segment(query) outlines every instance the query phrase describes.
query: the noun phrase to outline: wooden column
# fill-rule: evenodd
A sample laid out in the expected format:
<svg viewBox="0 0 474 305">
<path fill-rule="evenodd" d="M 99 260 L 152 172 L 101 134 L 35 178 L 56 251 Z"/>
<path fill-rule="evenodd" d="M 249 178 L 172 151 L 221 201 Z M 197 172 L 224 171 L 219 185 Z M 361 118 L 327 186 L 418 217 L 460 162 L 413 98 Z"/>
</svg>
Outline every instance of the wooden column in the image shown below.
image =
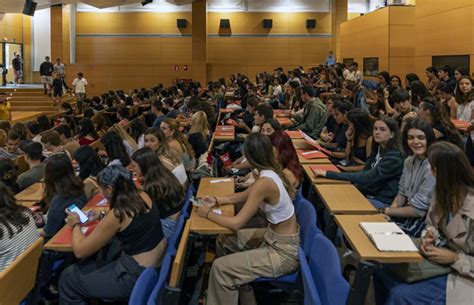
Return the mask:
<svg viewBox="0 0 474 305">
<path fill-rule="evenodd" d="M 207 5 L 206 0 L 195 2 L 192 3 L 192 77 L 194 81 L 199 81 L 203 87 L 207 84 L 207 12 Z"/>
<path fill-rule="evenodd" d="M 63 61 L 64 60 L 63 55 L 63 14 L 62 5 L 51 6 L 51 63 L 55 63 L 57 58 L 59 58 Z"/>
<path fill-rule="evenodd" d="M 332 31 L 331 48 L 338 62 L 342 62 L 342 58 L 338 58 L 340 57 L 340 24 L 348 20 L 348 0 L 331 0 L 331 11 Z"/>
</svg>

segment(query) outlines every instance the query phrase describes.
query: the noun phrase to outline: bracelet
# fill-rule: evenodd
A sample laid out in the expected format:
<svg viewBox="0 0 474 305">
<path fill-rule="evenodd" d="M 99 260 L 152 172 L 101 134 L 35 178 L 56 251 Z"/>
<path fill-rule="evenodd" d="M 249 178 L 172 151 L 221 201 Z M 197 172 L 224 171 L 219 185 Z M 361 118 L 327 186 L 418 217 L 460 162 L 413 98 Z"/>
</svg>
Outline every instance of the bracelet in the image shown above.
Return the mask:
<svg viewBox="0 0 474 305">
<path fill-rule="evenodd" d="M 380 207 L 382 208 L 378 208 L 378 213 L 381 214 L 385 214 L 385 212 L 386 208 L 384 207 Z"/>
<path fill-rule="evenodd" d="M 215 202 L 215 207 L 219 207 L 220 205 L 218 201 L 216 196 L 214 196 Z"/>
<path fill-rule="evenodd" d="M 79 221 L 78 223 L 73 224 L 72 228 L 73 230 L 76 226 L 80 226 L 80 225 Z"/>
<path fill-rule="evenodd" d="M 210 219 L 208 217 L 210 212 L 212 212 L 212 210 L 208 210 L 205 217 L 206 219 Z"/>
</svg>

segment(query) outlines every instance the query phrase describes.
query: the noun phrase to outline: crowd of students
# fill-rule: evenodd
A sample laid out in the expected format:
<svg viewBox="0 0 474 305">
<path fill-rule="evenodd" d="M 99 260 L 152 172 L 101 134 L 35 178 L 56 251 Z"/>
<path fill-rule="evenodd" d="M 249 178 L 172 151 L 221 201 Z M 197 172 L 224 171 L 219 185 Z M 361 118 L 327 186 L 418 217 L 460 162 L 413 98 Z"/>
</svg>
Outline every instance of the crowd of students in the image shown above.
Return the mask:
<svg viewBox="0 0 474 305">
<path fill-rule="evenodd" d="M 220 162 L 219 156 L 208 156 L 209 140 L 216 124 L 230 122 L 236 126 L 236 139 L 245 143 L 231 151 L 232 166 L 221 173 L 232 175 L 238 171 L 240 176 L 236 180 L 239 191 L 232 196 L 203 198 L 205 205 L 198 208 L 199 215 L 233 230 L 236 234 L 217 237 L 217 256 L 210 273 L 207 304 L 237 304 L 238 299 L 252 294 L 248 284 L 258 277 L 277 277 L 298 269 L 299 229 L 292 200 L 303 181 L 303 172 L 289 136 L 283 129 L 302 130 L 326 148 L 332 162 L 338 165 L 341 172 L 318 170 L 316 174 L 330 179 L 351 181 L 387 219 L 395 222 L 410 236 L 421 239 L 421 253 L 431 262 L 452 267 L 450 272 L 412 284 L 405 283 L 385 269 L 377 273 L 376 304 L 472 304 L 474 280 L 474 213 L 474 146 L 474 93 L 471 79 L 463 69 L 427 67 L 425 84 L 415 73 L 406 75 L 403 83 L 399 76 L 380 71 L 377 82 L 364 80 L 356 62 L 347 67 L 337 64 L 314 67 L 305 72 L 301 66 L 285 74 L 282 68 L 258 74 L 255 82 L 241 73 L 210 83 L 205 89 L 198 83 L 175 81 L 172 87 L 109 92 L 86 99 L 76 110 L 66 103 L 61 106 L 65 115 L 51 123 L 44 115 L 27 124 L 0 122 L 0 211 L 0 252 L 9 254 L 0 258 L 0 272 L 40 235 L 51 239 L 66 223 L 73 228 L 72 243 L 74 255 L 79 259 L 92 256 L 112 239 L 121 241 L 121 248 L 108 265 L 97 261 L 73 264 L 64 270 L 59 281 L 59 304 L 87 304 L 91 298 L 105 299 L 124 298 L 130 295 L 136 280 L 145 267 L 155 266 L 164 250 L 164 241 L 173 234 L 186 190 L 192 181 L 187 177 L 201 163 Z M 110 211 L 89 236 L 85 237 L 80 229 L 78 216 L 67 212 L 66 208 L 73 204 L 81 208 L 100 191 L 110 203 Z M 44 179 L 45 189 L 40 212 L 34 215 L 15 203 L 14 194 Z M 212 206 L 236 204 L 238 212 L 232 217 L 213 213 Z M 284 129 L 274 118 L 274 110 L 283 111 L 293 122 Z M 30 169 L 18 176 L 14 160 L 23 154 Z M 218 110 L 226 107 L 234 109 L 216 122 Z M 466 122 L 462 133 L 452 124 L 452 119 Z M 97 283 L 110 282 L 110 289 L 104 291 Z M 35 224 L 43 229 L 39 231 L 29 229 Z M 11 246 L 14 240 L 19 240 L 20 247 Z M 99 141 L 103 150 L 93 148 Z"/>
</svg>

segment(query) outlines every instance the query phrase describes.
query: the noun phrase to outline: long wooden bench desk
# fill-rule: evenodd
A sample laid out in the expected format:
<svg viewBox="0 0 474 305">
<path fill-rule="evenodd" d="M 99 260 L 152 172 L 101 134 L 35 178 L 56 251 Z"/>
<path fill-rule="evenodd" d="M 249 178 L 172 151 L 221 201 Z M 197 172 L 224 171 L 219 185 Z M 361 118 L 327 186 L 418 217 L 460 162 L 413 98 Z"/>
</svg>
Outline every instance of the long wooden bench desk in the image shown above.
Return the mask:
<svg viewBox="0 0 474 305">
<path fill-rule="evenodd" d="M 44 183 L 42 182 L 38 182 L 25 189 L 19 193 L 15 195 L 15 198 L 18 203 L 22 205 L 27 207 L 31 207 L 33 204 L 42 200 L 44 191 Z"/>
<path fill-rule="evenodd" d="M 350 182 L 341 180 L 335 180 L 322 177 L 316 177 L 310 166 L 315 165 L 313 164 L 302 164 L 304 171 L 311 182 L 313 184 L 334 184 L 332 185 L 339 184 L 350 184 Z M 321 164 L 324 165 L 326 164 Z"/>
<path fill-rule="evenodd" d="M 377 210 L 373 206 L 368 200 L 355 186 L 348 184 L 335 185 L 327 184 L 320 184 L 316 185 L 313 185 L 313 187 L 321 199 L 331 215 L 338 214 L 376 214 Z"/>
</svg>

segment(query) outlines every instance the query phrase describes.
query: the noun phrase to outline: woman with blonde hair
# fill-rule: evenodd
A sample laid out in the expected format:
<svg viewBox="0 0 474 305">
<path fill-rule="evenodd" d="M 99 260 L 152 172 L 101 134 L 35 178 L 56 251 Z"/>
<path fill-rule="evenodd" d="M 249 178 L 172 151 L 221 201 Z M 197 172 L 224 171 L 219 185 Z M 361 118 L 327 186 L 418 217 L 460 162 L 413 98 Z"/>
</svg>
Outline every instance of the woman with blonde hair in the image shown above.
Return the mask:
<svg viewBox="0 0 474 305">
<path fill-rule="evenodd" d="M 192 147 L 195 153 L 195 157 L 198 159 L 201 155 L 207 151 L 207 145 L 209 134 L 209 126 L 206 113 L 202 111 L 197 111 L 199 112 L 194 113 L 191 119 L 191 126 L 188 137 L 188 142 Z"/>
<path fill-rule="evenodd" d="M 194 156 L 194 152 L 192 147 L 186 139 L 179 129 L 179 122 L 175 119 L 167 118 L 160 124 L 160 128 L 164 133 L 170 148 L 181 157 L 181 159 L 187 172 L 195 168 L 196 162 Z"/>
<path fill-rule="evenodd" d="M 129 155 L 130 156 L 132 156 L 135 151 L 138 150 L 138 145 L 136 141 L 127 133 L 125 129 L 117 124 L 115 124 L 109 129 L 115 131 L 121 137 Z"/>
<path fill-rule="evenodd" d="M 162 130 L 158 128 L 149 128 L 145 133 L 144 146 L 154 151 L 158 156 L 163 165 L 175 175 L 181 185 L 185 185 L 187 182 L 187 175 L 183 164 L 181 159 L 169 146 L 165 136 Z"/>
</svg>

